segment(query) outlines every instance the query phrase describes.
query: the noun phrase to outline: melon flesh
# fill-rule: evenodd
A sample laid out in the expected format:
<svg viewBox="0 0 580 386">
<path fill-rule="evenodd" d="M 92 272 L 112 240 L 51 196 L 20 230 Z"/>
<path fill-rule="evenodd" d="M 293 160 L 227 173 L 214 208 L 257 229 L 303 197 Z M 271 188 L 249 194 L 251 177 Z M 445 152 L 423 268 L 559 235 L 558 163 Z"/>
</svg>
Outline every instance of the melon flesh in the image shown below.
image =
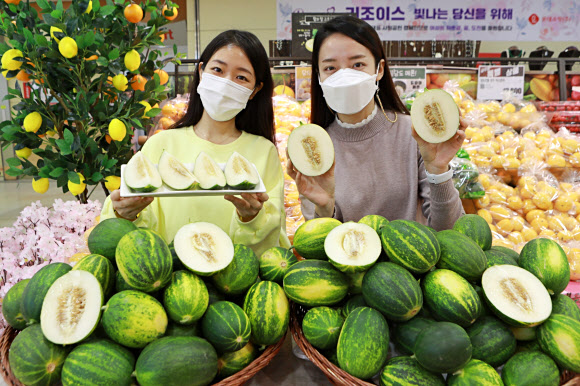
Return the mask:
<svg viewBox="0 0 580 386">
<path fill-rule="evenodd" d="M 414 129 L 421 138 L 427 142 L 432 143 L 439 143 L 444 142 L 452 138 L 456 133 L 460 125 L 459 114 L 459 110 L 451 95 L 442 90 L 434 89 L 425 92 L 419 95 L 413 102 L 411 110 L 411 118 Z"/>
<path fill-rule="evenodd" d="M 185 225 L 179 229 L 174 239 L 174 246 L 176 254 L 181 261 L 187 268 L 200 275 L 207 276 L 211 275 L 227 267 L 232 261 L 234 254 L 234 245 L 227 233 L 216 225 L 205 222 L 198 222 Z"/>
<path fill-rule="evenodd" d="M 380 255 L 382 248 L 381 240 L 376 231 L 368 225 L 360 223 L 349 222 L 338 226 L 331 231 L 327 236 L 324 244 L 325 252 L 331 262 L 337 266 L 339 270 L 352 270 L 356 271 L 359 266 L 360 270 L 364 270 L 376 262 Z"/>
<path fill-rule="evenodd" d="M 164 150 L 159 161 L 158 170 L 164 183 L 171 188 L 175 190 L 180 190 L 195 189 L 199 187 L 199 183 L 195 177 L 186 167 L 186 166 L 175 157 L 168 152 Z"/>
<path fill-rule="evenodd" d="M 124 179 L 127 186 L 137 192 L 150 192 L 156 190 L 162 186 L 162 179 L 155 165 L 141 152 L 137 152 L 128 162 L 124 170 Z"/>
<path fill-rule="evenodd" d="M 287 148 L 290 159 L 295 168 L 302 174 L 306 176 L 318 176 L 327 172 L 332 166 L 334 162 L 334 149 L 332 141 L 326 130 L 319 126 L 314 124 L 302 125 L 294 129 L 289 136 Z"/>
<path fill-rule="evenodd" d="M 487 269 L 482 276 L 482 285 L 485 296 L 492 307 L 498 312 L 500 317 L 510 324 L 528 326 L 535 326 L 548 319 L 552 310 L 552 303 L 549 293 L 537 277 L 522 268 L 511 265 L 496 265 Z"/>
<path fill-rule="evenodd" d="M 76 343 L 88 337 L 98 324 L 103 300 L 103 293 L 99 282 L 90 272 L 79 270 L 73 270 L 56 280 L 50 288 L 44 299 L 40 318 L 42 331 L 45 337 L 50 341 L 56 344 L 68 345 Z"/>
<path fill-rule="evenodd" d="M 195 175 L 199 182 L 201 189 L 208 190 L 218 190 L 223 189 L 226 185 L 226 178 L 222 170 L 216 162 L 208 155 L 204 152 L 200 152 L 196 160 L 193 174 Z"/>
<path fill-rule="evenodd" d="M 260 177 L 254 166 L 244 157 L 235 151 L 229 158 L 225 167 L 225 174 L 227 185 L 234 189 L 253 189 L 258 185 Z"/>
</svg>

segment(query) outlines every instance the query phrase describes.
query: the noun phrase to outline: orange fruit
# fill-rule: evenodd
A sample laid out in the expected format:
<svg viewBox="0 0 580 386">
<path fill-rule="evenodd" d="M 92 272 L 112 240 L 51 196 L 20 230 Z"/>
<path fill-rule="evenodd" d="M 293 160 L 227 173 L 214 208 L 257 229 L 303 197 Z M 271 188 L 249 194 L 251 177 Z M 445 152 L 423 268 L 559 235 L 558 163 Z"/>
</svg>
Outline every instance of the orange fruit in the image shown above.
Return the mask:
<svg viewBox="0 0 580 386">
<path fill-rule="evenodd" d="M 108 144 L 110 144 L 112 141 L 112 139 L 110 135 L 108 134 L 106 134 L 105 139 Z"/>
<path fill-rule="evenodd" d="M 99 57 L 95 54 L 96 55 L 92 55 L 84 59 L 87 61 L 93 61 L 98 59 Z"/>
<path fill-rule="evenodd" d="M 155 70 L 154 73 L 158 74 L 158 75 L 160 79 L 160 84 L 163 85 L 167 83 L 169 79 L 169 76 L 166 71 L 159 69 L 157 70 Z"/>
<path fill-rule="evenodd" d="M 135 4 L 129 4 L 124 10 L 124 15 L 127 20 L 132 23 L 136 23 L 140 22 L 143 18 L 143 11 L 141 7 L 139 5 Z"/>
<path fill-rule="evenodd" d="M 135 75 L 132 79 L 131 84 L 131 88 L 134 90 L 138 90 L 145 91 L 145 86 L 147 82 L 147 79 L 140 75 Z"/>
<path fill-rule="evenodd" d="M 176 122 L 171 119 L 172 118 L 162 117 L 159 121 L 159 125 L 163 130 L 167 130 L 170 127 Z"/>
<path fill-rule="evenodd" d="M 166 19 L 171 21 L 175 19 L 178 15 L 178 11 L 176 7 L 174 7 L 170 9 L 169 10 L 166 4 L 162 9 L 162 13 L 163 15 Z M 173 16 L 166 15 L 165 11 L 169 11 L 170 10 L 173 12 Z"/>
<path fill-rule="evenodd" d="M 6 0 L 4 1 L 8 4 L 12 4 L 17 5 L 19 4 L 21 0 Z"/>
<path fill-rule="evenodd" d="M 16 79 L 23 82 L 27 82 L 30 81 L 30 75 L 26 72 L 24 70 L 20 70 L 16 76 Z"/>
</svg>

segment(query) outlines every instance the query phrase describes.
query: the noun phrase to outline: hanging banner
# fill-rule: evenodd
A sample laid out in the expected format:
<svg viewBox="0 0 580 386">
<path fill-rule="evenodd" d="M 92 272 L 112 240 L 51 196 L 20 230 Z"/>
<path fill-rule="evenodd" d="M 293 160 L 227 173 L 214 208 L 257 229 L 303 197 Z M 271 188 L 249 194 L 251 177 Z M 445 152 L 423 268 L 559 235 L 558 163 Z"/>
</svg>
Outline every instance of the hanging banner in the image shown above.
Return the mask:
<svg viewBox="0 0 580 386">
<path fill-rule="evenodd" d="M 507 2 L 503 0 L 441 0 L 437 2 L 430 0 L 396 0 L 390 1 L 376 0 L 277 0 L 277 39 L 292 40 L 292 13 L 353 13 L 373 26 L 377 31 L 382 40 L 472 40 L 501 41 L 577 41 L 580 34 L 580 2 L 573 0 L 514 0 Z"/>
</svg>

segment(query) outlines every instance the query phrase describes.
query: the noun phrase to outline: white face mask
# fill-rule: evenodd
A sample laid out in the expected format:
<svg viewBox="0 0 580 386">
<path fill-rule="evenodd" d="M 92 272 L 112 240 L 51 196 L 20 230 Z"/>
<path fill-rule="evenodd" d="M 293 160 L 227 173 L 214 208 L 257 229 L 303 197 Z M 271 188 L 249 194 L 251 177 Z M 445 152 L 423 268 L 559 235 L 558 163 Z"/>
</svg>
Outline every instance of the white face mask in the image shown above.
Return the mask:
<svg viewBox="0 0 580 386">
<path fill-rule="evenodd" d="M 197 92 L 200 96 L 204 108 L 213 120 L 217 121 L 229 121 L 245 108 L 253 90 L 249 89 L 227 79 L 207 73 L 204 73 L 200 82 L 197 88 Z"/>
<path fill-rule="evenodd" d="M 376 74 L 372 75 L 365 72 L 349 68 L 345 68 L 337 71 L 322 82 L 319 80 L 326 101 L 330 108 L 339 113 L 344 114 L 354 114 L 360 112 L 372 99 L 378 88 L 378 83 L 376 80 L 378 72 L 378 67 Z"/>
</svg>

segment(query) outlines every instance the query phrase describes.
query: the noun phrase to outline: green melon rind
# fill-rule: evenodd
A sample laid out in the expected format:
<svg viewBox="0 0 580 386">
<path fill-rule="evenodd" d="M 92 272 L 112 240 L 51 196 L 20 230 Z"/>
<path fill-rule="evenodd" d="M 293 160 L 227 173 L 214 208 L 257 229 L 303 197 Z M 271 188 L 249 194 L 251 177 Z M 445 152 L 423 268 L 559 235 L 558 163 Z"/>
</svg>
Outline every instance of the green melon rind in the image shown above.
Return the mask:
<svg viewBox="0 0 580 386">
<path fill-rule="evenodd" d="M 245 297 L 244 302 L 243 309 L 250 321 L 252 334 L 251 341 L 258 345 L 270 345 L 278 342 L 285 334 L 288 327 L 290 313 L 288 300 L 282 289 L 277 283 L 268 281 L 262 281 L 253 285 L 248 291 Z"/>
<path fill-rule="evenodd" d="M 495 315 L 488 306 L 486 302 L 484 293 L 482 287 L 478 285 L 474 284 L 472 284 L 473 289 L 474 288 L 480 299 L 482 307 L 482 310 L 480 314 L 480 317 L 485 316 L 493 316 Z"/>
<path fill-rule="evenodd" d="M 132 353 L 127 349 L 111 341 L 104 339 L 98 339 L 76 346 L 67 357 L 62 368 L 62 382 L 63 386 L 69 386 L 85 384 L 102 385 L 131 385 L 132 381 L 131 375 L 134 369 L 135 359 Z"/>
<path fill-rule="evenodd" d="M 199 327 L 197 323 L 195 323 L 188 325 L 183 325 L 173 322 L 169 322 L 164 336 L 190 336 L 192 337 L 200 335 L 199 331 Z"/>
<path fill-rule="evenodd" d="M 369 226 L 375 230 L 380 237 L 382 227 L 383 227 L 389 223 L 389 222 L 385 217 L 378 215 L 367 215 L 363 217 L 358 221 L 358 222 Z"/>
<path fill-rule="evenodd" d="M 2 301 L 2 314 L 7 323 L 13 328 L 20 330 L 26 328 L 27 323 L 21 311 L 22 298 L 25 289 L 30 279 L 24 279 L 13 285 L 7 292 Z"/>
<path fill-rule="evenodd" d="M 533 274 L 542 282 L 551 295 L 559 294 L 568 286 L 570 279 L 570 267 L 565 253 L 561 246 L 556 242 L 549 239 L 538 238 L 528 242 L 523 248 L 520 254 L 519 265 Z"/>
<path fill-rule="evenodd" d="M 416 222 L 404 220 L 396 220 L 390 222 L 381 229 L 381 239 L 383 248 L 391 261 L 400 265 L 411 272 L 419 274 L 429 271 L 438 262 L 440 255 L 440 247 L 438 241 L 431 231 L 423 225 Z"/>
<path fill-rule="evenodd" d="M 490 386 L 504 386 L 501 378 L 497 371 L 489 364 L 480 360 L 472 359 L 464 368 L 452 374 L 448 375 L 447 382 L 447 386 L 469 386 L 473 385 Z"/>
<path fill-rule="evenodd" d="M 311 345 L 318 349 L 325 350 L 331 349 L 336 347 L 344 320 L 339 311 L 333 309 L 329 307 L 314 307 L 307 312 L 304 317 L 302 323 L 302 329 L 305 337 Z"/>
<path fill-rule="evenodd" d="M 511 358 L 508 361 L 502 369 L 502 373 L 501 377 L 505 386 L 538 385 L 540 380 L 542 385 L 551 386 L 556 386 L 560 384 L 560 375 L 559 370 L 555 362 L 547 355 L 539 351 L 531 350 L 517 353 Z"/>
<path fill-rule="evenodd" d="M 351 312 L 346 319 L 340 334 L 337 346 L 337 358 L 341 369 L 358 378 L 367 379 L 378 373 L 383 366 L 387 358 L 389 338 L 389 333 L 388 324 L 380 312 L 368 307 L 360 307 Z"/>
<path fill-rule="evenodd" d="M 74 266 L 72 270 L 82 270 L 91 273 L 98 280 L 101 286 L 106 300 L 114 291 L 116 279 L 116 270 L 111 261 L 102 255 L 95 254 L 91 254 L 84 257 Z"/>
<path fill-rule="evenodd" d="M 398 356 L 388 360 L 380 375 L 379 381 L 381 386 L 413 386 L 445 386 L 445 381 L 441 374 L 435 374 L 422 367 L 415 358 L 406 356 Z"/>
<path fill-rule="evenodd" d="M 552 314 L 561 314 L 566 315 L 580 322 L 580 308 L 573 299 L 568 296 L 561 294 L 552 297 Z"/>
<path fill-rule="evenodd" d="M 506 362 L 516 351 L 516 339 L 510 328 L 494 317 L 490 316 L 486 316 L 478 319 L 473 325 L 466 329 L 471 341 L 473 349 L 472 358 L 483 361 L 495 368 L 500 366 Z"/>
<path fill-rule="evenodd" d="M 514 260 L 518 263 L 520 254 L 512 249 L 502 246 L 492 246 L 490 250 L 500 251 L 509 256 Z"/>
<path fill-rule="evenodd" d="M 397 324 L 393 331 L 393 340 L 395 341 L 397 349 L 405 355 L 413 355 L 414 347 L 417 337 L 423 329 L 436 323 L 434 320 L 417 316 L 404 323 Z"/>
<path fill-rule="evenodd" d="M 347 279 L 348 285 L 348 293 L 352 295 L 361 294 L 362 294 L 362 285 L 363 279 L 367 271 L 361 271 L 363 272 L 347 273 L 345 274 Z"/>
<path fill-rule="evenodd" d="M 91 232 L 87 240 L 89 251 L 93 254 L 98 254 L 107 258 L 113 262 L 115 259 L 116 248 L 121 238 L 126 234 L 139 228 L 132 222 L 124 219 L 114 218 L 101 221 Z"/>
<path fill-rule="evenodd" d="M 484 251 L 487 259 L 487 266 L 488 268 L 495 265 L 511 265 L 518 266 L 517 262 L 513 258 L 513 257 L 501 251 L 492 249 Z"/>
<path fill-rule="evenodd" d="M 265 251 L 259 258 L 259 277 L 263 280 L 273 281 L 282 284 L 284 275 L 291 266 L 298 262 L 297 258 L 291 250 L 280 247 L 272 247 Z"/>
<path fill-rule="evenodd" d="M 362 291 L 365 300 L 367 304 L 381 312 L 387 319 L 399 322 L 403 322 L 408 320 L 415 316 L 420 310 L 423 304 L 423 295 L 419 284 L 409 271 L 397 264 L 388 262 L 383 262 L 375 265 L 367 272 L 363 279 Z"/>
<path fill-rule="evenodd" d="M 531 327 L 517 327 L 512 326 L 510 329 L 514 335 L 515 339 L 519 341 L 535 341 L 536 339 L 536 334 L 537 326 Z"/>
<path fill-rule="evenodd" d="M 414 349 L 414 353 L 417 360 L 422 366 L 431 371 L 437 373 L 452 373 L 464 367 L 470 361 L 472 354 L 472 346 L 469 337 L 463 328 L 456 324 L 447 322 L 439 322 L 423 329 L 417 337 Z"/>
<path fill-rule="evenodd" d="M 142 351 L 137 360 L 135 372 L 137 380 L 141 386 L 183 385 L 196 386 L 204 386 L 210 384 L 218 371 L 218 357 L 216 352 L 209 342 L 199 337 L 163 337 L 150 344 Z"/>
<path fill-rule="evenodd" d="M 324 242 L 326 237 L 331 230 L 342 224 L 340 221 L 332 218 L 316 218 L 307 221 L 296 230 L 293 240 L 293 246 L 300 256 L 306 259 L 328 260 L 328 258 L 324 249 Z"/>
<path fill-rule="evenodd" d="M 489 225 L 483 217 L 475 214 L 465 214 L 458 219 L 453 226 L 453 230 L 457 231 L 469 237 L 481 247 L 483 251 L 489 250 L 492 246 L 492 234 Z"/>
<path fill-rule="evenodd" d="M 229 265 L 222 270 L 213 275 L 212 279 L 217 289 L 227 295 L 240 295 L 244 293 L 255 283 L 259 273 L 259 262 L 253 250 L 242 244 L 234 244 L 234 256 Z"/>
<path fill-rule="evenodd" d="M 329 306 L 340 302 L 346 295 L 348 291 L 348 282 L 346 276 L 335 268 L 332 264 L 326 261 L 314 260 L 304 260 L 295 264 L 289 269 L 284 277 L 283 282 L 284 291 L 289 299 L 299 304 L 311 307 L 318 306 Z"/>
<path fill-rule="evenodd" d="M 537 332 L 537 339 L 542 350 L 547 353 L 555 360 L 557 364 L 566 369 L 579 373 L 580 371 L 580 322 L 568 316 L 560 314 L 554 314 L 538 327 Z"/>
<path fill-rule="evenodd" d="M 235 352 L 225 353 L 218 358 L 218 376 L 220 379 L 229 377 L 242 370 L 255 360 L 254 359 L 258 357 L 258 351 L 252 343 L 247 343 L 243 348 Z"/>
<path fill-rule="evenodd" d="M 437 237 L 441 250 L 441 255 L 436 268 L 443 269 L 448 269 L 457 273 L 469 281 L 476 282 L 480 280 L 483 273 L 487 267 L 487 259 L 485 254 L 479 245 L 469 237 L 455 230 L 446 230 L 438 232 Z"/>
<path fill-rule="evenodd" d="M 239 306 L 229 301 L 221 301 L 213 304 L 209 306 L 201 322 L 201 327 L 204 338 L 210 342 L 218 352 L 233 352 L 241 349 L 249 342 L 251 335 L 251 325 L 247 316 Z"/>
<path fill-rule="evenodd" d="M 341 315 L 345 318 L 355 309 L 359 307 L 368 307 L 368 305 L 364 299 L 364 297 L 362 294 L 358 294 L 349 298 L 343 306 L 341 310 Z"/>
<path fill-rule="evenodd" d="M 191 324 L 202 318 L 208 307 L 209 301 L 209 296 L 207 288 L 203 280 L 196 275 L 188 271 L 184 270 L 173 272 L 170 283 L 165 289 L 163 296 L 163 304 L 169 318 L 173 321 L 182 324 Z"/>
</svg>

